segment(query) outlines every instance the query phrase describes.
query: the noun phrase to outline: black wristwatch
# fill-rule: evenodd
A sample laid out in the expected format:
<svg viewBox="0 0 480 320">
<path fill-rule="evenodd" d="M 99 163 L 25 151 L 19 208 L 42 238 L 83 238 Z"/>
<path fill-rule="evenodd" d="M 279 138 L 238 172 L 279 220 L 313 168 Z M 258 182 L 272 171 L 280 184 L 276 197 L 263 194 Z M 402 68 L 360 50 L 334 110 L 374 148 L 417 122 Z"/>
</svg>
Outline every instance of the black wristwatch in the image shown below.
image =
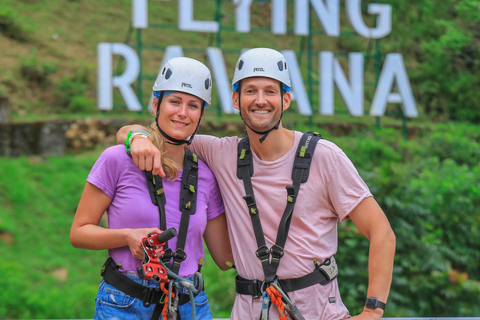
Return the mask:
<svg viewBox="0 0 480 320">
<path fill-rule="evenodd" d="M 375 309 L 379 308 L 383 310 L 385 310 L 386 304 L 378 299 L 379 298 L 369 297 L 366 299 L 365 306 L 366 307 L 371 309 Z"/>
</svg>

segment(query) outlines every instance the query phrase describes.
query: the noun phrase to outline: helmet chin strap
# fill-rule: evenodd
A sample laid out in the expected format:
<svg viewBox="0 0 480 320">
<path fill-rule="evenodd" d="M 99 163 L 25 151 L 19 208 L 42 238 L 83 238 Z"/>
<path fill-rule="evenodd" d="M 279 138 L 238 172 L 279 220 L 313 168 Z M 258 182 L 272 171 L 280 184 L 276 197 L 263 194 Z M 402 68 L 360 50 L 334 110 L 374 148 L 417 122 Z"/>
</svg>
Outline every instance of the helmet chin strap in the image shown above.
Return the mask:
<svg viewBox="0 0 480 320">
<path fill-rule="evenodd" d="M 281 122 L 281 120 L 283 116 L 283 96 L 284 92 L 285 91 L 281 90 L 281 114 L 280 118 L 276 124 L 276 125 L 271 128 L 271 129 L 264 131 L 257 131 L 252 128 L 245 122 L 241 113 L 240 96 L 240 87 L 237 92 L 238 92 L 239 100 L 239 108 L 240 116 L 245 125 L 252 131 L 255 133 L 263 136 L 259 139 L 260 143 L 262 143 L 273 130 L 277 130 Z"/>
<path fill-rule="evenodd" d="M 180 145 L 185 144 L 190 145 L 192 142 L 195 135 L 197 131 L 203 115 L 203 111 L 205 106 L 205 102 L 202 100 L 202 109 L 200 118 L 198 122 L 195 130 L 193 134 L 191 135 L 189 140 L 183 140 L 174 138 L 165 133 L 160 127 L 158 123 L 159 111 L 160 105 L 163 98 L 163 91 L 160 92 L 160 97 L 158 98 L 157 109 L 157 113 L 155 119 L 156 125 L 159 131 L 162 135 L 165 139 L 166 138 L 165 142 L 172 145 Z"/>
</svg>

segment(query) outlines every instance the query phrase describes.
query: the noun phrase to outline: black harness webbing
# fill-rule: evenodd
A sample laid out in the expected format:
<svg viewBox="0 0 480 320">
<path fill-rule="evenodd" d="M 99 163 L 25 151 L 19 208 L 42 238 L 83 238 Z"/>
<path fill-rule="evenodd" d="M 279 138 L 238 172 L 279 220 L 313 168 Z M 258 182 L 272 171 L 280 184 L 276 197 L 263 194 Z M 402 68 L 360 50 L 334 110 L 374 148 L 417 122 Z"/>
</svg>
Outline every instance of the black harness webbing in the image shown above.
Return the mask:
<svg viewBox="0 0 480 320">
<path fill-rule="evenodd" d="M 174 253 L 168 246 L 168 241 L 164 247 L 165 254 L 161 257 L 163 262 L 177 275 L 179 271 L 181 262 L 185 260 L 187 255 L 184 250 L 190 217 L 196 212 L 196 205 L 198 177 L 198 159 L 196 155 L 185 148 L 184 167 L 182 177 L 182 182 L 180 192 L 180 200 L 179 209 L 182 213 L 177 238 L 177 247 Z M 160 219 L 160 230 L 166 230 L 166 217 L 165 208 L 166 200 L 164 192 L 162 180 L 160 176 L 153 176 L 150 171 L 145 171 L 146 176 L 152 203 L 158 207 Z M 170 260 L 173 256 L 173 264 L 170 266 Z"/>
<path fill-rule="evenodd" d="M 309 132 L 303 134 L 298 146 L 292 170 L 292 185 L 286 187 L 287 193 L 287 203 L 278 228 L 275 244 L 269 249 L 266 245 L 258 210 L 255 200 L 251 179 L 254 174 L 252 156 L 248 136 L 243 138 L 238 145 L 237 172 L 237 177 L 243 181 L 246 196 L 244 198 L 246 202 L 251 219 L 258 248 L 256 254 L 261 261 L 265 277 L 265 283 L 269 284 L 275 280 L 278 267 L 281 259 L 284 253 L 284 247 L 287 239 L 296 199 L 298 195 L 301 183 L 306 182 L 308 178 L 310 165 L 317 142 L 321 139 L 321 135 L 317 133 Z"/>
<path fill-rule="evenodd" d="M 146 308 L 154 304 L 156 305 L 150 320 L 159 319 L 165 302 L 165 294 L 161 291 L 153 287 L 147 287 L 137 283 L 129 278 L 119 271 L 119 264 L 118 266 L 110 256 L 105 262 L 101 270 L 101 275 L 105 281 L 117 289 L 134 298 L 141 300 Z M 179 296 L 179 306 L 190 302 L 190 298 L 188 294 L 180 293 Z"/>
</svg>

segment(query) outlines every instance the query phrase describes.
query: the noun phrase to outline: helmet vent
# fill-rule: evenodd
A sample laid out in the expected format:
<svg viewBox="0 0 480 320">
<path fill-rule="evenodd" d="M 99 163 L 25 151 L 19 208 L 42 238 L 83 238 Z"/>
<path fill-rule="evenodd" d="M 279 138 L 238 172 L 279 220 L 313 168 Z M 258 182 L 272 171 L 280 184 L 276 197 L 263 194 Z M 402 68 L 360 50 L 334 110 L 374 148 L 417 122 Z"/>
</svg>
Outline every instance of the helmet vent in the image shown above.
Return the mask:
<svg viewBox="0 0 480 320">
<path fill-rule="evenodd" d="M 243 68 L 244 62 L 243 60 L 240 60 L 238 64 L 238 70 L 241 70 Z"/>
<path fill-rule="evenodd" d="M 283 62 L 281 61 L 280 60 L 277 64 L 279 70 L 282 71 L 283 71 Z"/>
<path fill-rule="evenodd" d="M 173 72 L 172 72 L 170 68 L 169 68 L 166 73 L 165 76 L 166 79 L 168 80 L 171 76 Z"/>
<path fill-rule="evenodd" d="M 208 90 L 210 86 L 210 80 L 208 77 L 205 81 L 205 89 Z"/>
<path fill-rule="evenodd" d="M 287 65 L 285 61 L 284 66 L 285 64 L 285 71 L 287 69 Z"/>
<path fill-rule="evenodd" d="M 164 75 L 166 68 L 163 68 L 162 73 L 160 74 Z"/>
</svg>

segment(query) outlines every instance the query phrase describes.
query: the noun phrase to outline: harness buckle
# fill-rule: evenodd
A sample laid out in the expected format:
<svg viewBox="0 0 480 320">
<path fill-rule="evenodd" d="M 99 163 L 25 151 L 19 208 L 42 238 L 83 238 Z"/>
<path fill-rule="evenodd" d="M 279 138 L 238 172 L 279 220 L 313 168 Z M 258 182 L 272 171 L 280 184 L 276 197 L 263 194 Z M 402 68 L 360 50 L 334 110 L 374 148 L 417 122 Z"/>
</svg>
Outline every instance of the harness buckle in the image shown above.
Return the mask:
<svg viewBox="0 0 480 320">
<path fill-rule="evenodd" d="M 242 198 L 244 199 L 246 203 L 249 208 L 254 206 L 256 205 L 254 197 L 251 195 L 247 195 Z"/>
<path fill-rule="evenodd" d="M 323 285 L 324 285 L 330 282 L 337 277 L 338 273 L 338 267 L 335 259 L 333 255 L 332 257 L 325 259 L 325 261 L 321 264 L 316 266 L 316 267 L 319 271 L 325 275 L 326 279 L 325 281 L 319 282 Z"/>
<path fill-rule="evenodd" d="M 273 259 L 279 260 L 284 254 L 284 249 L 278 245 L 276 244 L 275 243 L 269 250 L 272 256 L 272 260 Z"/>
<path fill-rule="evenodd" d="M 264 245 L 260 247 L 256 250 L 256 255 L 261 261 L 268 260 L 270 252 L 270 251 L 266 245 Z"/>
<path fill-rule="evenodd" d="M 254 279 L 256 280 L 252 280 L 250 288 L 251 288 L 251 294 L 254 300 L 262 297 L 262 283 L 260 280 Z"/>
<path fill-rule="evenodd" d="M 157 291 L 152 287 L 148 287 L 144 289 L 142 293 L 142 301 L 144 306 L 147 307 L 151 305 L 153 303 L 157 303 L 157 301 L 154 301 L 155 294 Z"/>
<path fill-rule="evenodd" d="M 296 201 L 295 187 L 292 185 L 290 185 L 285 187 L 287 191 L 287 201 L 290 202 L 295 203 Z"/>
<path fill-rule="evenodd" d="M 177 248 L 175 252 L 172 253 L 172 257 L 176 260 L 184 261 L 186 259 L 187 255 L 183 249 Z"/>
</svg>

